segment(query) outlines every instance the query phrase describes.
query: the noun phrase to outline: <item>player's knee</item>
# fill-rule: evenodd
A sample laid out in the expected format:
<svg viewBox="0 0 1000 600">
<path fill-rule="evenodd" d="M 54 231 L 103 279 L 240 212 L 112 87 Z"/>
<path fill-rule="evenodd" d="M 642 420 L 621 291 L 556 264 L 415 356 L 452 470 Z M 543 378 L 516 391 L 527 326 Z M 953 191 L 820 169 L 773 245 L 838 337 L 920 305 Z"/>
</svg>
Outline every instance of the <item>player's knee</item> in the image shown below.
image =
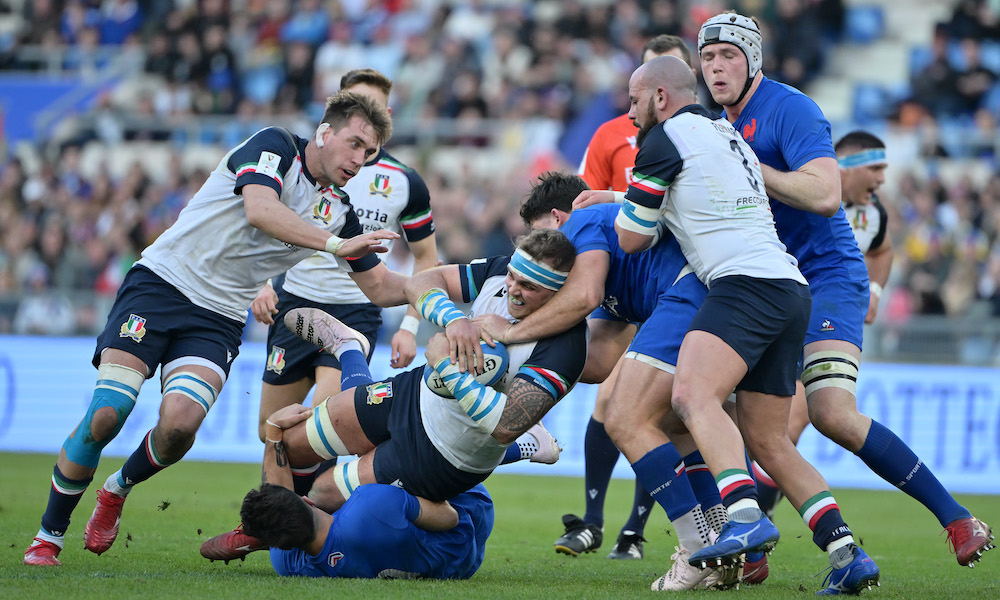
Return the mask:
<svg viewBox="0 0 1000 600">
<path fill-rule="evenodd" d="M 688 387 L 684 384 L 675 382 L 673 389 L 670 403 L 672 412 L 682 421 L 686 422 L 690 416 L 692 411 L 692 396 Z"/>
<path fill-rule="evenodd" d="M 119 418 L 118 412 L 113 408 L 109 406 L 105 406 L 96 410 L 90 420 L 89 425 L 91 438 L 96 442 L 109 442 L 110 440 L 118 430 Z"/>
<path fill-rule="evenodd" d="M 187 437 L 194 437 L 205 417 L 205 413 L 190 402 L 176 397 L 164 398 L 161 408 L 159 422 L 157 426 L 168 440 L 181 440 Z"/>
<path fill-rule="evenodd" d="M 818 431 L 826 437 L 845 447 L 854 450 L 861 447 L 864 442 L 864 435 L 860 434 L 860 416 L 856 411 L 846 410 L 834 403 L 816 403 L 810 406 L 809 413 L 810 420 Z"/>
<path fill-rule="evenodd" d="M 113 364 L 103 364 L 98 367 L 98 376 L 92 400 L 87 412 L 76 431 L 66 441 L 63 447 L 69 460 L 78 464 L 92 468 L 97 466 L 103 448 L 117 435 L 134 406 L 145 375 L 131 368 Z"/>
<path fill-rule="evenodd" d="M 637 429 L 643 427 L 645 422 L 633 407 L 623 406 L 624 402 L 611 401 L 606 407 L 604 424 L 606 432 L 620 449 L 622 443 L 627 442 Z"/>
</svg>

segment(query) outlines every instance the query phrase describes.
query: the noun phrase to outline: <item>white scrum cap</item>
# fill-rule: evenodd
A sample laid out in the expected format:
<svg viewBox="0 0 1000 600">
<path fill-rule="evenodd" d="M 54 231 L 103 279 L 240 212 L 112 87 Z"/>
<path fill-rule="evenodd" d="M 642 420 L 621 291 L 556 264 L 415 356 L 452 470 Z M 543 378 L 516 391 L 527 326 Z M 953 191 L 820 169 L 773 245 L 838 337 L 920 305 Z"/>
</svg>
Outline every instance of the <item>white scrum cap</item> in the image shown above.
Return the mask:
<svg viewBox="0 0 1000 600">
<path fill-rule="evenodd" d="M 762 62 L 762 37 L 758 27 L 751 18 L 734 13 L 723 13 L 708 19 L 701 27 L 698 37 L 698 46 L 699 54 L 705 46 L 720 43 L 729 43 L 735 45 L 745 54 L 748 64 L 748 80 L 753 78 L 761 70 Z"/>
</svg>

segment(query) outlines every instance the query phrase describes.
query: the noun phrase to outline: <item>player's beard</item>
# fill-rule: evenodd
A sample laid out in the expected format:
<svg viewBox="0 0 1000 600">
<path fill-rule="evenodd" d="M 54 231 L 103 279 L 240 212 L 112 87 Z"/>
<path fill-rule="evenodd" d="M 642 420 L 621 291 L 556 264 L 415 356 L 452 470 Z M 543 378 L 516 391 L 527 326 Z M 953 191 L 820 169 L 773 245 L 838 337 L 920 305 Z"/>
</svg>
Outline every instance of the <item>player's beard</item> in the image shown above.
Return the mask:
<svg viewBox="0 0 1000 600">
<path fill-rule="evenodd" d="M 639 131 L 636 138 L 636 146 L 640 148 L 645 137 L 658 123 L 658 119 L 656 114 L 654 102 L 652 97 L 650 97 L 646 109 L 645 117 L 643 120 L 643 124 L 639 127 Z"/>
</svg>

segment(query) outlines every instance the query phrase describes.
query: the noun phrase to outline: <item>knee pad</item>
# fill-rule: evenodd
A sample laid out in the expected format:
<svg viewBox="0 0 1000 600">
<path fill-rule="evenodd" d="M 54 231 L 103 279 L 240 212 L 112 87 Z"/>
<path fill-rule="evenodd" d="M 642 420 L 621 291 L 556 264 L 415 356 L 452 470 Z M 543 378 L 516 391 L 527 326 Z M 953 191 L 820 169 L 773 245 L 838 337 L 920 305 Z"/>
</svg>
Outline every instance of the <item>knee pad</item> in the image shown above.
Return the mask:
<svg viewBox="0 0 1000 600">
<path fill-rule="evenodd" d="M 173 372 L 166 380 L 163 385 L 163 395 L 174 394 L 180 394 L 190 399 L 200 406 L 207 414 L 217 398 L 218 391 L 204 379 L 195 374 L 178 370 Z"/>
<path fill-rule="evenodd" d="M 361 485 L 358 473 L 358 466 L 360 458 L 342 465 L 337 465 L 333 467 L 334 481 L 346 501 L 357 487 Z"/>
<path fill-rule="evenodd" d="M 67 458 L 73 462 L 89 468 L 97 468 L 103 448 L 117 436 L 135 405 L 140 388 L 145 379 L 145 375 L 129 367 L 113 364 L 101 364 L 98 368 L 98 378 L 90 406 L 76 432 L 68 438 L 63 445 Z M 117 415 L 117 422 L 110 436 L 98 441 L 94 439 L 91 429 L 91 423 L 97 411 L 105 407 L 112 407 Z"/>
<path fill-rule="evenodd" d="M 801 379 L 803 383 L 807 397 L 814 391 L 822 388 L 835 387 L 845 390 L 856 396 L 857 380 L 859 369 L 858 360 L 850 354 L 837 351 L 820 351 L 807 356 L 804 361 L 804 367 Z"/>
<path fill-rule="evenodd" d="M 315 453 L 325 459 L 333 459 L 339 456 L 345 456 L 350 454 L 346 446 L 336 432 L 329 415 L 327 408 L 328 398 L 313 409 L 313 415 L 306 422 L 307 438 L 312 449 Z"/>
</svg>

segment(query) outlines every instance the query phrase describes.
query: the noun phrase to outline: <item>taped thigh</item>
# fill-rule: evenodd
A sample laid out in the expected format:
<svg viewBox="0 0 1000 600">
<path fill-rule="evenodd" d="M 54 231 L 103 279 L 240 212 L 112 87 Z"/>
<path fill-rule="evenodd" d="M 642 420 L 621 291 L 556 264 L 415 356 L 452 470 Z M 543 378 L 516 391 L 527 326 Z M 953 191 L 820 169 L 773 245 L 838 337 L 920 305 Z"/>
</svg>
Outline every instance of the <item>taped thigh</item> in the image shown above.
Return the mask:
<svg viewBox="0 0 1000 600">
<path fill-rule="evenodd" d="M 807 397 L 818 389 L 834 387 L 846 390 L 852 395 L 856 395 L 857 379 L 859 368 L 858 360 L 849 353 L 837 351 L 820 351 L 807 356 L 804 360 L 804 366 L 801 379 L 803 383 Z"/>
<path fill-rule="evenodd" d="M 347 500 L 358 486 L 361 485 L 359 475 L 359 466 L 360 458 L 347 463 L 333 467 L 334 480 L 337 487 L 339 489 L 345 500 Z"/>
<path fill-rule="evenodd" d="M 63 445 L 68 459 L 73 462 L 91 468 L 96 468 L 99 462 L 101 452 L 106 445 L 117 436 L 135 405 L 140 388 L 145 379 L 145 375 L 129 367 L 113 364 L 101 364 L 98 368 L 98 376 L 91 404 L 78 429 Z M 91 423 L 97 411 L 108 406 L 115 410 L 117 420 L 112 433 L 102 440 L 95 440 L 91 428 Z"/>
<path fill-rule="evenodd" d="M 635 360 L 667 373 L 675 374 L 676 366 L 654 357 L 634 351 L 627 351 L 623 357 Z"/>
<path fill-rule="evenodd" d="M 163 383 L 163 396 L 170 394 L 178 394 L 186 397 L 201 407 L 207 414 L 216 401 L 218 392 L 214 387 L 199 375 L 178 369 L 171 373 Z"/>
<path fill-rule="evenodd" d="M 350 454 L 346 446 L 336 432 L 329 415 L 327 405 L 330 396 L 314 408 L 312 417 L 307 420 L 306 425 L 307 438 L 312 449 L 315 453 L 325 459 L 332 459 L 338 456 L 345 456 Z"/>
</svg>

